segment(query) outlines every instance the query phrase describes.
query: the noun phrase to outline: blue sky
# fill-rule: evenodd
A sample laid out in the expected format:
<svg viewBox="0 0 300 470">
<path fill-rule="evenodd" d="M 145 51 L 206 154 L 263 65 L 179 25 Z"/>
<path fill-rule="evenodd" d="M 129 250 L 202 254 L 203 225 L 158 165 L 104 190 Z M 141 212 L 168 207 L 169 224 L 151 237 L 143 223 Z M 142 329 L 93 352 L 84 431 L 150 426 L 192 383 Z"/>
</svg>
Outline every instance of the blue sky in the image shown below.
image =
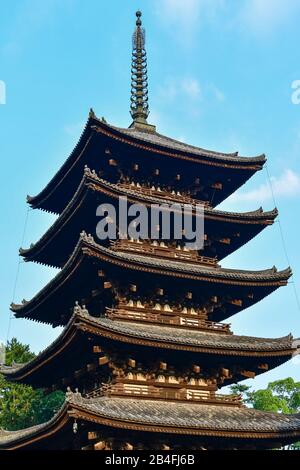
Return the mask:
<svg viewBox="0 0 300 470">
<path fill-rule="evenodd" d="M 18 265 L 18 249 L 22 241 L 26 211 L 26 194 L 34 195 L 40 191 L 68 156 L 79 137 L 90 107 L 113 124 L 126 127 L 131 123 L 129 112 L 131 41 L 135 10 L 141 8 L 147 35 L 151 121 L 160 132 L 195 145 L 222 151 L 237 151 L 245 155 L 266 154 L 290 263 L 295 273 L 291 283 L 253 307 L 238 314 L 231 320 L 235 332 L 239 334 L 276 337 L 291 333 L 300 338 L 300 313 L 295 296 L 300 281 L 299 220 L 300 186 L 300 106 L 292 103 L 292 82 L 300 79 L 300 0 L 138 0 L 112 0 L 108 2 L 92 0 L 12 0 L 1 4 L 0 27 L 0 78 L 6 85 L 6 105 L 0 105 L 0 150 L 2 170 L 1 193 L 1 254 L 0 339 L 5 339 L 7 334 L 10 302 L 30 298 L 53 277 L 56 271 L 39 265 L 21 263 L 14 296 L 14 286 Z M 244 269 L 262 269 L 275 265 L 281 269 L 288 265 L 281 238 L 279 223 L 277 223 L 224 261 L 222 265 Z M 259 208 L 270 209 L 274 207 L 265 169 L 222 205 L 224 209 L 243 211 Z M 32 322 L 12 319 L 9 334 L 27 343 L 38 353 L 58 335 L 59 330 Z M 53 217 L 39 211 L 29 211 L 23 246 L 36 241 L 53 221 Z M 288 376 L 300 380 L 300 359 L 292 361 L 247 383 L 261 388 L 269 381 Z"/>
</svg>

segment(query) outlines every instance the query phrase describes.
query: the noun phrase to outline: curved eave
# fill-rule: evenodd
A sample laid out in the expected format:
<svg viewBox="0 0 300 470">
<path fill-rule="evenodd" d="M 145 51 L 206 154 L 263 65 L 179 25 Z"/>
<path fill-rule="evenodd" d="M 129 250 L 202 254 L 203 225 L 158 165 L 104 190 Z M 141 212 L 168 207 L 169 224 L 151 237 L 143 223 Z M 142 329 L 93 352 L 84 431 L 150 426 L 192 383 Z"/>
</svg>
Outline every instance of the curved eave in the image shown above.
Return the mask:
<svg viewBox="0 0 300 470">
<path fill-rule="evenodd" d="M 46 186 L 37 195 L 33 196 L 28 195 L 27 200 L 28 204 L 33 208 L 43 208 L 43 204 L 63 181 L 67 177 L 69 173 L 80 158 L 84 152 L 94 132 L 92 128 L 98 121 L 95 116 L 93 112 L 90 112 L 89 116 L 78 142 L 71 153 L 67 159 L 57 172 L 52 178 Z M 45 209 L 50 211 L 52 209 Z"/>
<path fill-rule="evenodd" d="M 264 412 L 246 408 L 233 409 L 223 406 L 194 404 L 176 404 L 168 402 L 159 402 L 152 400 L 135 400 L 127 398 L 108 398 L 88 399 L 82 398 L 80 394 L 71 393 L 67 397 L 65 404 L 57 414 L 49 421 L 40 425 L 20 431 L 1 433 L 0 438 L 0 449 L 16 450 L 39 446 L 43 448 L 43 440 L 47 439 L 47 443 L 60 432 L 65 434 L 64 430 L 70 430 L 74 419 L 90 422 L 105 428 L 141 432 L 145 432 L 207 438 L 221 438 L 224 447 L 231 444 L 233 439 L 243 447 L 243 441 L 256 443 L 260 446 L 270 447 L 275 442 L 293 442 L 300 439 L 300 415 L 288 415 Z"/>
<path fill-rule="evenodd" d="M 197 264 L 188 264 L 183 261 L 174 261 L 140 255 L 118 252 L 101 246 L 84 236 L 80 239 L 68 261 L 60 272 L 37 294 L 31 300 L 20 305 L 12 304 L 10 309 L 15 312 L 16 317 L 21 317 L 36 318 L 34 311 L 42 307 L 50 298 L 58 293 L 61 288 L 65 288 L 67 283 L 72 283 L 72 276 L 79 272 L 82 262 L 92 259 L 107 265 L 138 272 L 148 273 L 171 277 L 171 278 L 184 279 L 225 285 L 276 288 L 286 284 L 292 273 L 290 268 L 282 271 L 277 271 L 274 267 L 270 269 L 261 271 L 247 271 L 218 268 L 213 268 L 209 269 Z"/>
<path fill-rule="evenodd" d="M 133 129 L 121 129 L 110 125 L 97 118 L 93 112 L 91 112 L 81 136 L 75 148 L 65 162 L 40 193 L 35 196 L 28 196 L 26 201 L 34 208 L 41 208 L 53 212 L 57 212 L 57 210 L 49 200 L 70 174 L 75 166 L 82 160 L 82 167 L 86 163 L 84 160 L 84 154 L 91 138 L 96 134 L 105 136 L 113 141 L 154 154 L 204 165 L 204 166 L 224 168 L 235 170 L 248 171 L 249 175 L 239 184 L 235 185 L 234 191 L 249 178 L 254 173 L 262 168 L 266 160 L 265 154 L 255 157 L 242 157 L 235 153 L 226 153 L 210 151 L 184 144 L 156 133 L 137 132 Z"/>
<path fill-rule="evenodd" d="M 266 161 L 266 156 L 263 154 L 253 157 L 238 156 L 238 152 L 230 153 L 217 152 L 204 149 L 183 143 L 174 139 L 164 136 L 155 132 L 143 132 L 131 129 L 118 128 L 98 120 L 97 124 L 94 128 L 95 131 L 127 144 L 142 148 L 154 153 L 159 153 L 168 156 L 193 161 L 196 163 L 205 163 L 211 165 L 254 170 L 254 171 L 261 170 Z"/>
<path fill-rule="evenodd" d="M 79 210 L 83 207 L 88 191 L 99 194 L 100 193 L 105 196 L 117 201 L 119 197 L 126 196 L 129 203 L 141 203 L 148 207 L 153 203 L 160 204 L 168 202 L 171 203 L 174 201 L 168 201 L 146 195 L 144 196 L 133 190 L 129 190 L 121 188 L 117 185 L 103 180 L 99 178 L 87 169 L 80 183 L 76 192 L 71 200 L 59 217 L 41 238 L 38 242 L 28 249 L 20 248 L 20 255 L 24 257 L 26 261 L 31 261 L 44 262 L 38 257 L 53 239 L 55 240 L 56 235 L 62 231 L 67 224 L 71 224 Z M 272 224 L 279 213 L 276 208 L 271 211 L 265 212 L 260 208 L 254 211 L 241 213 L 221 211 L 211 208 L 205 208 L 205 220 L 230 224 L 258 226 L 257 233 L 267 226 Z M 50 255 L 47 264 L 52 265 Z M 53 266 L 60 267 L 54 263 Z M 83 228 L 87 230 L 87 227 L 80 227 Z M 73 245 L 68 248 L 72 249 Z M 242 245 L 243 241 L 239 244 Z"/>
<path fill-rule="evenodd" d="M 73 316 L 60 335 L 48 347 L 32 360 L 22 366 L 14 367 L 1 367 L 0 371 L 6 378 L 12 381 L 24 381 L 41 386 L 41 383 L 35 383 L 34 375 L 38 373 L 53 360 L 62 360 L 68 348 L 75 344 L 79 332 L 81 332 L 115 342 L 165 350 L 183 351 L 216 356 L 238 357 L 241 364 L 250 359 L 257 360 L 269 358 L 276 360 L 275 366 L 288 360 L 299 351 L 298 341 L 293 340 L 291 335 L 280 338 L 262 338 L 232 335 L 225 337 L 215 332 L 211 333 L 160 326 L 130 322 L 114 321 L 104 318 L 96 318 L 89 315 L 82 316 L 78 314 Z"/>
</svg>

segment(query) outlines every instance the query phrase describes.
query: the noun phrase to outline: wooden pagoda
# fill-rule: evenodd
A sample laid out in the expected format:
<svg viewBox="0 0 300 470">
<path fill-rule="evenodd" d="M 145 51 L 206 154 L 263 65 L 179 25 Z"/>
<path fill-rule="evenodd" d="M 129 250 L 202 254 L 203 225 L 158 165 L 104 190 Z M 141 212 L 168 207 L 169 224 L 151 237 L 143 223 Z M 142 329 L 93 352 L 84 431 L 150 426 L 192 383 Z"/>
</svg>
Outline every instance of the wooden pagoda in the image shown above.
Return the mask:
<svg viewBox="0 0 300 470">
<path fill-rule="evenodd" d="M 58 214 L 58 218 L 38 242 L 19 252 L 25 260 L 61 268 L 58 274 L 30 300 L 10 306 L 16 316 L 65 328 L 54 342 L 29 363 L 0 369 L 7 379 L 45 389 L 46 393 L 55 390 L 66 390 L 65 404 L 49 422 L 25 430 L 0 433 L 0 449 L 152 449 L 257 449 L 278 447 L 300 439 L 300 416 L 262 412 L 245 407 L 240 396 L 219 394 L 219 388 L 258 375 L 287 361 L 299 351 L 299 342 L 290 335 L 275 339 L 234 335 L 226 319 L 261 300 L 279 287 L 287 284 L 292 270 L 277 271 L 275 267 L 260 271 L 251 271 L 221 268 L 220 261 L 246 243 L 274 221 L 278 210 L 265 212 L 260 208 L 252 212 L 238 213 L 220 211 L 214 208 L 264 166 L 265 156 L 249 157 L 207 150 L 182 143 L 157 133 L 155 127 L 147 123 L 148 109 L 146 58 L 144 34 L 141 25 L 141 13 L 137 12 L 133 44 L 131 113 L 134 121 L 128 129 L 118 128 L 97 117 L 91 110 L 84 130 L 76 147 L 57 173 L 37 196 L 28 198 L 29 206 Z M 117 207 L 120 196 L 126 196 L 128 204 L 140 203 L 146 206 L 164 202 L 195 205 L 202 201 L 205 215 L 204 248 L 196 252 L 173 240 L 118 239 L 100 243 L 96 235 L 96 207 L 103 202 L 110 202 Z"/>
</svg>

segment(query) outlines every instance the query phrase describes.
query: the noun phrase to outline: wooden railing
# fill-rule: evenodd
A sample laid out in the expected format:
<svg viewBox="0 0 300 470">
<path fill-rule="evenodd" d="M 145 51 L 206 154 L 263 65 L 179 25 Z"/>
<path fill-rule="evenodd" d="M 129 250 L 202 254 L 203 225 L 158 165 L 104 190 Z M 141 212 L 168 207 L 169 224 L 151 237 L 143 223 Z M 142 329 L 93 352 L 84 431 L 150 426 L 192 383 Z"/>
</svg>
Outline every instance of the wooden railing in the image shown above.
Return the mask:
<svg viewBox="0 0 300 470">
<path fill-rule="evenodd" d="M 214 392 L 202 390 L 197 390 L 189 389 L 188 386 L 185 388 L 168 388 L 145 384 L 144 385 L 117 383 L 113 384 L 104 384 L 102 387 L 87 394 L 88 398 L 93 398 L 101 396 L 109 396 L 130 397 L 166 400 L 187 401 L 207 403 L 222 404 L 241 406 L 242 404 L 242 395 L 229 395 L 217 394 Z"/>
<path fill-rule="evenodd" d="M 125 183 L 118 183 L 118 187 L 131 190 L 141 194 L 152 196 L 162 199 L 169 200 L 181 203 L 190 204 L 203 204 L 206 208 L 210 205 L 208 201 L 197 200 L 188 195 L 179 192 L 174 190 L 168 191 L 164 189 L 155 188 L 151 188 L 137 184 Z"/>
<path fill-rule="evenodd" d="M 114 308 L 117 310 L 123 310 L 131 312 L 135 312 L 140 313 L 147 312 L 154 315 L 161 314 L 165 316 L 177 316 L 194 319 L 200 319 L 206 321 L 207 319 L 207 309 L 203 309 L 195 308 L 197 309 L 186 308 L 184 312 L 182 308 L 174 306 L 170 307 L 169 305 L 165 304 L 160 304 L 158 309 L 146 303 L 138 305 L 138 301 L 132 301 L 132 304 L 123 300 L 118 301 L 117 305 Z"/>
<path fill-rule="evenodd" d="M 172 312 L 150 313 L 146 310 L 140 309 L 142 311 L 134 311 L 117 308 L 106 308 L 106 314 L 108 318 L 129 321 L 140 321 L 157 324 L 187 328 L 195 328 L 201 330 L 205 330 L 214 331 L 220 333 L 231 334 L 230 329 L 230 325 L 228 324 L 214 322 L 201 319 L 175 315 Z"/>
<path fill-rule="evenodd" d="M 179 249 L 174 247 L 166 246 L 161 245 L 161 242 L 157 242 L 160 244 L 155 245 L 149 242 L 124 240 L 120 239 L 121 240 L 113 241 L 111 242 L 111 246 L 114 250 L 123 251 L 127 251 L 136 253 L 147 254 L 151 256 L 155 256 L 167 258 L 175 260 L 182 260 L 186 262 L 190 262 L 208 265 L 213 267 L 217 267 L 217 259 L 204 256 L 199 256 L 197 250 L 191 250 Z"/>
</svg>

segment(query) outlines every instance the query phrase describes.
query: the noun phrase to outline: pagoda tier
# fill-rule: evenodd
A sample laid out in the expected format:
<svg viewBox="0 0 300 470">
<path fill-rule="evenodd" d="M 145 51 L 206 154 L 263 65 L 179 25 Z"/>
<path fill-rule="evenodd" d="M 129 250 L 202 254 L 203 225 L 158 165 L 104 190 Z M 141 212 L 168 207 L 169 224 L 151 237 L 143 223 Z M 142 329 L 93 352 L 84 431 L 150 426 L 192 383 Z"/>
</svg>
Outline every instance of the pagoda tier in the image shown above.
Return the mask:
<svg viewBox="0 0 300 470">
<path fill-rule="evenodd" d="M 29 363 L 0 367 L 0 372 L 10 381 L 44 389 L 45 393 L 67 389 L 65 404 L 49 422 L 22 431 L 10 432 L 0 431 L 0 449 L 84 449 L 107 450 L 248 449 L 275 448 L 300 440 L 300 415 L 266 413 L 244 407 L 241 395 L 225 395 L 220 388 L 255 376 L 282 364 L 300 353 L 300 339 L 293 339 L 292 334 L 279 338 L 263 338 L 234 335 L 225 319 L 251 306 L 288 282 L 292 272 L 290 268 L 280 271 L 274 268 L 258 271 L 227 269 L 221 267 L 219 261 L 246 243 L 274 221 L 278 211 L 237 213 L 224 212 L 214 209 L 264 166 L 265 155 L 252 158 L 211 151 L 185 144 L 157 133 L 155 127 L 147 122 L 149 111 L 145 36 L 139 10 L 133 37 L 131 99 L 130 110 L 133 120 L 129 129 L 115 127 L 97 118 L 92 110 L 78 144 L 54 177 L 36 197 L 28 197 L 29 205 L 60 215 L 55 222 L 35 245 L 19 251 L 26 261 L 34 261 L 62 268 L 60 272 L 29 301 L 10 305 L 16 317 L 65 327 L 57 339 Z M 119 203 L 127 198 L 127 206 L 140 203 L 147 209 L 152 205 L 176 205 L 176 215 L 189 205 L 190 222 L 199 222 L 198 204 L 202 204 L 204 216 L 204 248 L 193 249 L 186 239 L 178 240 L 178 233 L 187 237 L 186 226 L 177 229 L 168 216 L 170 235 L 163 234 L 165 216 L 155 221 L 156 238 L 152 231 L 124 239 L 129 227 L 115 221 L 119 232 L 107 230 L 109 239 L 96 243 L 97 222 L 96 208 L 103 202 L 119 217 Z M 109 223 L 115 222 L 108 209 Z"/>
<path fill-rule="evenodd" d="M 56 213 L 61 213 L 72 198 L 80 182 L 85 164 L 93 169 L 105 179 L 113 183 L 122 183 L 127 184 L 134 181 L 152 186 L 159 187 L 163 190 L 168 190 L 180 191 L 183 195 L 208 202 L 213 207 L 220 203 L 241 186 L 257 171 L 262 169 L 266 159 L 264 155 L 256 157 L 241 157 L 236 153 L 222 153 L 206 150 L 179 142 L 159 134 L 148 126 L 142 130 L 137 126 L 127 129 L 123 129 L 112 126 L 98 119 L 92 111 L 77 145 L 69 157 L 57 173 L 42 191 L 35 197 L 28 196 L 28 201 L 32 208 L 39 208 Z"/>
<path fill-rule="evenodd" d="M 106 307 L 113 307 L 122 297 L 154 308 L 159 303 L 163 311 L 171 302 L 175 311 L 185 308 L 193 309 L 197 315 L 208 315 L 208 320 L 220 321 L 257 302 L 281 286 L 286 285 L 292 270 L 277 271 L 275 267 L 261 271 L 245 271 L 221 268 L 217 265 L 211 266 L 195 260 L 179 259 L 161 256 L 161 252 L 128 251 L 118 247 L 106 248 L 96 243 L 92 237 L 82 233 L 79 241 L 64 268 L 30 301 L 25 301 L 20 305 L 12 304 L 11 308 L 18 317 L 28 318 L 54 325 L 66 325 L 72 314 L 72 307 L 77 299 L 87 305 L 91 313 L 97 317 L 104 313 Z"/>
<path fill-rule="evenodd" d="M 220 333 L 216 330 L 202 330 L 195 327 L 187 329 L 181 326 L 171 326 L 150 324 L 134 321 L 122 321 L 103 317 L 97 318 L 90 315 L 87 310 L 77 306 L 71 319 L 57 339 L 33 360 L 26 364 L 0 368 L 0 372 L 11 381 L 26 383 L 35 387 L 44 387 L 49 390 L 64 389 L 68 386 L 77 387 L 85 394 L 92 396 L 106 394 L 112 396 L 134 396 L 138 399 L 150 398 L 197 402 L 234 405 L 240 403 L 239 399 L 216 394 L 218 388 L 246 378 L 252 378 L 285 362 L 299 353 L 300 340 L 293 340 L 291 335 L 280 338 L 259 338 Z"/>
<path fill-rule="evenodd" d="M 259 449 L 280 447 L 300 439 L 300 415 L 289 415 L 258 411 L 241 407 L 216 406 L 207 404 L 201 406 L 191 403 L 174 403 L 166 401 L 145 400 L 141 401 L 135 399 L 102 397 L 96 398 L 84 398 L 78 393 L 68 392 L 65 404 L 51 420 L 43 424 L 20 431 L 8 432 L 0 431 L 0 449 L 16 450 L 21 449 L 41 449 L 130 450 L 171 450 L 186 449 L 190 450 L 243 449 Z"/>
<path fill-rule="evenodd" d="M 132 186 L 128 188 L 118 184 L 110 183 L 101 179 L 93 172 L 86 168 L 84 172 L 84 176 L 76 192 L 71 200 L 59 217 L 38 242 L 25 250 L 21 248 L 20 252 L 26 261 L 33 261 L 57 267 L 62 267 L 68 259 L 77 242 L 78 234 L 83 229 L 94 236 L 98 219 L 96 215 L 96 208 L 102 203 L 113 203 L 118 212 L 118 198 L 126 196 L 129 204 L 142 204 L 147 207 L 153 204 L 161 204 L 166 202 L 173 205 L 177 197 L 168 192 L 168 197 L 163 198 L 160 193 L 152 190 L 146 191 L 140 187 Z M 205 206 L 204 225 L 205 234 L 204 249 L 198 253 L 207 258 L 215 258 L 219 261 L 246 243 L 255 236 L 267 226 L 273 223 L 278 213 L 276 209 L 265 213 L 260 209 L 252 212 L 240 213 L 233 213 L 221 211 Z M 196 201 L 191 199 L 194 210 Z M 181 245 L 185 242 L 183 238 Z"/>
</svg>

